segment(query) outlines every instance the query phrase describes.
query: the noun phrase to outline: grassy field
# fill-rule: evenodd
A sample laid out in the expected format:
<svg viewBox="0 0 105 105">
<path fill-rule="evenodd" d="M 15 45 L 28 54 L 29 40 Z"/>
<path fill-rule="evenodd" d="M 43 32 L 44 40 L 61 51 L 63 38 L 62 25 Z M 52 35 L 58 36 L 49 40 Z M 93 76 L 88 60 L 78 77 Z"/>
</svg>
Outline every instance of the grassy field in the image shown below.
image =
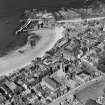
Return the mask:
<svg viewBox="0 0 105 105">
<path fill-rule="evenodd" d="M 82 101 L 81 102 L 85 104 L 86 102 L 89 98 L 96 99 L 97 97 L 102 95 L 103 94 L 103 90 L 105 87 L 105 80 L 101 81 L 100 81 L 92 85 L 91 86 L 84 89 L 77 94 L 78 99 Z"/>
</svg>

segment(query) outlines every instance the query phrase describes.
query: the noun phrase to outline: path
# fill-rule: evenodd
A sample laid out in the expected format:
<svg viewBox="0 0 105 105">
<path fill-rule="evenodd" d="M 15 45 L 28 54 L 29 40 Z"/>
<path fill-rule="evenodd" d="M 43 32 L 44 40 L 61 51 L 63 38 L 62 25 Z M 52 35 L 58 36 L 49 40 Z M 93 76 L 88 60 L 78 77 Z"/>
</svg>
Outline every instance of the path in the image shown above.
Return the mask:
<svg viewBox="0 0 105 105">
<path fill-rule="evenodd" d="M 97 18 L 93 18 L 81 19 L 81 18 L 69 20 L 65 20 L 57 21 L 58 23 L 62 23 L 65 22 L 63 23 L 74 22 L 81 22 L 86 20 L 89 21 L 98 20 L 105 19 L 105 17 L 95 17 Z"/>
</svg>

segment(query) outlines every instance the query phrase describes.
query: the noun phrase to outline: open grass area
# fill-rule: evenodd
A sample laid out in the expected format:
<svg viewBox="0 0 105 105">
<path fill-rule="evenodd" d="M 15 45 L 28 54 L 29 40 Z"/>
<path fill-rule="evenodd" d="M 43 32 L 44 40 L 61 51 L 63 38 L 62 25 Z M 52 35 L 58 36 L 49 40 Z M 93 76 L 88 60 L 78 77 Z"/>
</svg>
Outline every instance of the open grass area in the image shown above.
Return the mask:
<svg viewBox="0 0 105 105">
<path fill-rule="evenodd" d="M 82 101 L 81 102 L 85 104 L 88 99 L 90 99 L 90 98 L 95 100 L 95 99 L 103 94 L 103 90 L 105 87 L 105 80 L 101 80 L 103 81 L 100 81 L 82 90 L 77 94 L 78 99 Z"/>
</svg>

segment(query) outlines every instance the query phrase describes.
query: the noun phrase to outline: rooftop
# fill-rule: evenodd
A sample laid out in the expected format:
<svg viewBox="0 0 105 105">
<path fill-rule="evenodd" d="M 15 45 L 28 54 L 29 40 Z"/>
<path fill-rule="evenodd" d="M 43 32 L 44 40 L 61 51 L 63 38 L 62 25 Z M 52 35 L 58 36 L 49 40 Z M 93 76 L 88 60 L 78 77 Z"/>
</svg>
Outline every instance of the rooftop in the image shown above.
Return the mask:
<svg viewBox="0 0 105 105">
<path fill-rule="evenodd" d="M 52 90 L 55 90 L 60 87 L 60 84 L 55 80 L 51 78 L 47 77 L 48 78 L 45 78 L 42 80 L 52 88 Z"/>
</svg>

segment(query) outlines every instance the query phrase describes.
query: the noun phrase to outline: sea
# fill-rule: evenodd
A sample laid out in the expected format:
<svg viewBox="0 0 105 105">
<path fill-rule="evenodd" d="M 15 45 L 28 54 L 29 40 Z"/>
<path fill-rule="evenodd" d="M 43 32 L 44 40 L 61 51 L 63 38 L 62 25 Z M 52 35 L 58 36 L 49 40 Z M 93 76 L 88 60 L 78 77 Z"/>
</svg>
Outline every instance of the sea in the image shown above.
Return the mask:
<svg viewBox="0 0 105 105">
<path fill-rule="evenodd" d="M 47 9 L 49 11 L 53 11 L 58 9 L 59 8 L 63 7 L 76 8 L 81 8 L 87 0 L 0 0 L 0 18 L 4 19 L 3 18 L 7 19 L 6 18 L 14 16 L 18 14 L 21 14 L 24 10 L 29 9 L 37 8 L 40 9 Z M 91 1 L 93 0 L 89 0 Z"/>
</svg>

